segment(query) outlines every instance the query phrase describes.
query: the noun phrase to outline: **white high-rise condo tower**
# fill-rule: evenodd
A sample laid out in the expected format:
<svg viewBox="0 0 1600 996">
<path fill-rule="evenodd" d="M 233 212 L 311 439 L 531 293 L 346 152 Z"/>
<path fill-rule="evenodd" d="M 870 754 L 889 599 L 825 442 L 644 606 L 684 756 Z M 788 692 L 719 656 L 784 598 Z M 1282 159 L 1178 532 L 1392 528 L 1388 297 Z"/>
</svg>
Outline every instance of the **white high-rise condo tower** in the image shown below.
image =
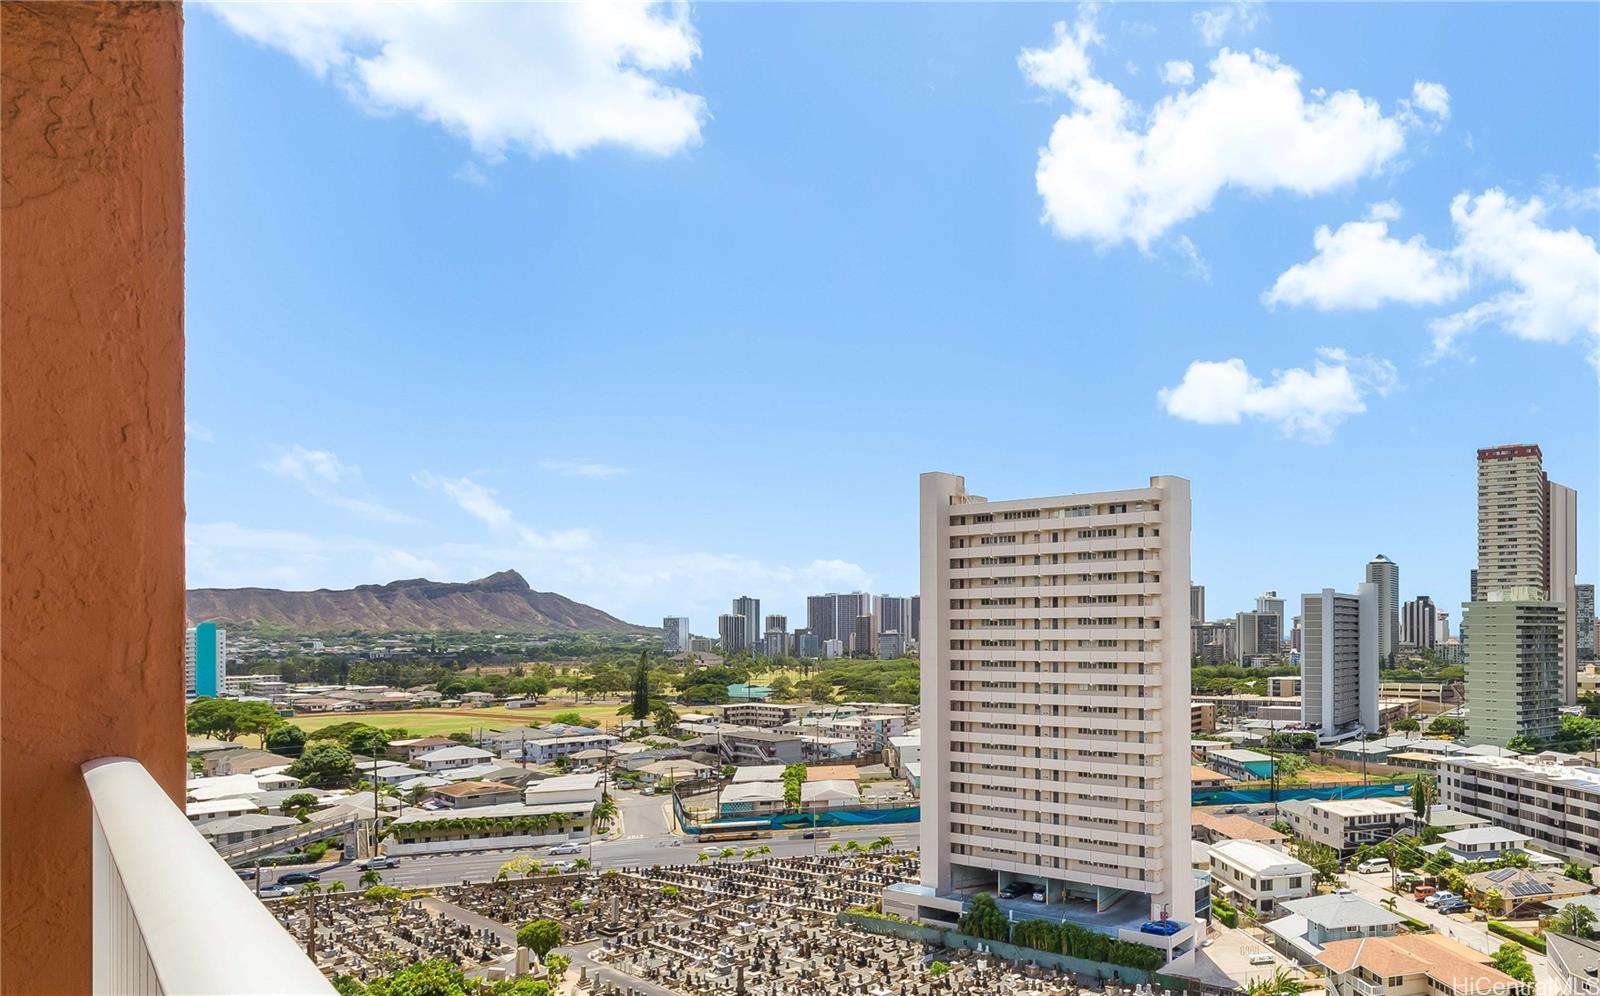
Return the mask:
<svg viewBox="0 0 1600 996">
<path fill-rule="evenodd" d="M 921 886 L 902 884 L 884 891 L 885 909 L 928 922 L 950 923 L 978 892 L 999 893 L 1008 916 L 1068 922 L 1175 953 L 1195 945 L 1195 882 L 1191 872 L 1189 760 L 1190 484 L 1180 477 L 1152 477 L 1147 488 L 996 502 L 968 493 L 960 476 L 932 472 L 921 476 L 922 742 Z M 1165 917 L 1177 922 L 1171 937 L 1139 931 L 1142 922 Z"/>
<path fill-rule="evenodd" d="M 1337 593 L 1331 588 L 1302 596 L 1302 704 L 1304 725 L 1316 729 L 1322 741 L 1334 741 L 1361 733 L 1377 733 L 1379 726 L 1378 694 L 1379 680 L 1380 595 L 1376 583 L 1361 583 L 1355 595 Z"/>
</svg>

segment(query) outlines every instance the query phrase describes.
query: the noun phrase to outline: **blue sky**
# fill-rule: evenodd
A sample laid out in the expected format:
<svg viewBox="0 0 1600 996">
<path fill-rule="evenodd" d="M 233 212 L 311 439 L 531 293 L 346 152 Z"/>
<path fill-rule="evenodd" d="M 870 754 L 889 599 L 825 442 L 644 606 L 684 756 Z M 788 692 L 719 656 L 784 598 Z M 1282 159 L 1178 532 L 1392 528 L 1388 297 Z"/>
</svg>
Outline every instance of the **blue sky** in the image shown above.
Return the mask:
<svg viewBox="0 0 1600 996">
<path fill-rule="evenodd" d="M 916 582 L 916 474 L 930 469 L 966 474 L 970 491 L 998 498 L 1122 487 L 1165 473 L 1193 480 L 1195 581 L 1207 584 L 1212 615 L 1242 609 L 1259 590 L 1349 589 L 1379 551 L 1400 564 L 1404 597 L 1427 592 L 1457 619 L 1474 555 L 1474 449 L 1508 441 L 1539 442 L 1551 477 L 1579 489 L 1582 581 L 1597 569 L 1597 180 L 1600 9 L 1592 5 L 1037 6 L 721 5 L 669 8 L 189 7 L 187 29 L 189 584 L 337 587 L 417 576 L 461 581 L 504 568 L 639 623 L 687 613 L 700 633 L 742 592 L 798 623 L 808 590 L 912 591 Z"/>
</svg>

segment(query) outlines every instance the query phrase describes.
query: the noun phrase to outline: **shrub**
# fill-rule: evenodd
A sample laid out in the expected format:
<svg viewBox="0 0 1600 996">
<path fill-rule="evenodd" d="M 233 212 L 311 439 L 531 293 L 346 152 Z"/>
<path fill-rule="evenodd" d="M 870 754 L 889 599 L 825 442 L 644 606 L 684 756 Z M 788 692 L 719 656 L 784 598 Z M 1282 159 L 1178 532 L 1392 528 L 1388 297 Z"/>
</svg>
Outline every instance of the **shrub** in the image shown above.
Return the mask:
<svg viewBox="0 0 1600 996">
<path fill-rule="evenodd" d="M 1542 953 L 1546 951 L 1546 943 L 1543 939 L 1514 928 L 1502 921 L 1491 919 L 1486 923 L 1490 932 L 1510 939 L 1526 947 Z"/>
</svg>

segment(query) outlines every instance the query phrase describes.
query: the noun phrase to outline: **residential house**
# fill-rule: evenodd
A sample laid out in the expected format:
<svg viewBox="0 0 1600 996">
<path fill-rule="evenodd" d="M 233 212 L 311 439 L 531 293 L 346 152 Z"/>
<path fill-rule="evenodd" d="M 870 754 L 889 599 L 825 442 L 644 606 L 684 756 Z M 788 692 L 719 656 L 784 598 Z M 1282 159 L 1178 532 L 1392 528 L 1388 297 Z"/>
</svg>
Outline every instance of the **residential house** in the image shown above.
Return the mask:
<svg viewBox="0 0 1600 996">
<path fill-rule="evenodd" d="M 453 744 L 449 747 L 440 747 L 417 756 L 414 760 L 422 769 L 430 773 L 437 773 L 489 762 L 495 757 L 491 752 L 474 747 Z"/>
<path fill-rule="evenodd" d="M 1438 934 L 1409 934 L 1332 941 L 1315 958 L 1328 972 L 1329 996 L 1482 996 L 1519 992 L 1522 985 L 1515 979 L 1492 967 L 1490 956 Z"/>
<path fill-rule="evenodd" d="M 1548 966 L 1561 996 L 1600 996 L 1600 940 L 1582 938 L 1547 931 L 1543 936 L 1547 946 L 1546 955 Z"/>
<path fill-rule="evenodd" d="M 223 819 L 229 819 L 245 814 L 259 811 L 261 807 L 253 800 L 242 798 L 223 798 L 199 801 L 190 801 L 185 803 L 185 812 L 190 822 L 197 826 Z"/>
<path fill-rule="evenodd" d="M 457 742 L 445 737 L 427 737 L 389 741 L 388 752 L 402 757 L 408 762 L 412 762 L 422 755 L 441 748 L 457 746 Z"/>
<path fill-rule="evenodd" d="M 1379 843 L 1413 827 L 1415 814 L 1409 805 L 1381 799 L 1319 800 L 1289 800 L 1279 805 L 1280 812 L 1297 835 L 1331 848 L 1344 857 L 1365 844 Z"/>
<path fill-rule="evenodd" d="M 1210 844 L 1228 840 L 1249 840 L 1272 845 L 1280 844 L 1286 839 L 1284 834 L 1247 817 L 1236 815 L 1215 813 L 1195 808 L 1191 816 L 1191 831 L 1193 839 Z"/>
<path fill-rule="evenodd" d="M 1276 915 L 1280 903 L 1309 896 L 1314 892 L 1314 870 L 1308 865 L 1293 858 L 1281 851 L 1258 842 L 1246 840 L 1229 840 L 1211 845 L 1210 866 L 1214 891 L 1240 908 L 1251 908 L 1261 917 Z"/>
<path fill-rule="evenodd" d="M 215 846 L 242 843 L 299 824 L 299 820 L 294 817 L 251 812 L 236 816 L 212 821 L 196 825 L 199 831 Z"/>
<path fill-rule="evenodd" d="M 1527 835 L 1500 826 L 1482 826 L 1441 834 L 1439 845 L 1429 845 L 1426 849 L 1432 851 L 1442 851 L 1457 862 L 1492 862 L 1513 853 L 1527 853 L 1533 856 L 1535 852 L 1528 852 L 1525 845 L 1532 839 Z"/>
<path fill-rule="evenodd" d="M 1405 919 L 1371 901 L 1347 892 L 1308 897 L 1283 903 L 1284 916 L 1266 923 L 1265 927 L 1272 937 L 1274 947 L 1306 966 L 1316 964 L 1317 957 L 1329 943 L 1361 938 L 1394 936 Z"/>
<path fill-rule="evenodd" d="M 472 781 L 461 781 L 430 789 L 425 798 L 443 808 L 464 809 L 523 802 L 523 792 L 521 788 L 500 783 Z"/>
<path fill-rule="evenodd" d="M 1530 908 L 1545 905 L 1555 905 L 1562 901 L 1586 895 L 1594 891 L 1593 886 L 1566 876 L 1559 870 L 1540 870 L 1509 867 L 1468 875 L 1469 891 L 1494 915 L 1509 917 L 1515 912 L 1525 915 L 1536 911 Z M 1492 892 L 1500 897 L 1496 908 L 1491 908 L 1486 899 Z"/>
<path fill-rule="evenodd" d="M 891 737 L 884 752 L 884 763 L 892 773 L 901 778 L 907 777 L 906 765 L 921 761 L 921 730 L 910 730 L 900 735 Z"/>
<path fill-rule="evenodd" d="M 202 760 L 202 771 L 209 776 L 221 776 L 253 773 L 257 771 L 281 770 L 293 764 L 294 759 L 266 751 L 240 747 L 233 750 L 216 751 L 205 754 Z"/>
</svg>

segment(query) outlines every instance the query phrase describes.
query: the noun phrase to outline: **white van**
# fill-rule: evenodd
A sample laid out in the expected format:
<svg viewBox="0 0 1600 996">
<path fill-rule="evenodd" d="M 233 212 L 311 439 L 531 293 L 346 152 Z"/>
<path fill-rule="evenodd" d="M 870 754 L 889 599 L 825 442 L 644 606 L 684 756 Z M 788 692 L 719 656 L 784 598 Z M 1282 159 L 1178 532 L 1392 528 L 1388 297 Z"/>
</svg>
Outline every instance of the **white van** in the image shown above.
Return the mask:
<svg viewBox="0 0 1600 996">
<path fill-rule="evenodd" d="M 1390 871 L 1390 863 L 1388 859 L 1384 858 L 1374 858 L 1361 862 L 1357 867 L 1357 872 L 1363 874 L 1370 874 Z"/>
</svg>

